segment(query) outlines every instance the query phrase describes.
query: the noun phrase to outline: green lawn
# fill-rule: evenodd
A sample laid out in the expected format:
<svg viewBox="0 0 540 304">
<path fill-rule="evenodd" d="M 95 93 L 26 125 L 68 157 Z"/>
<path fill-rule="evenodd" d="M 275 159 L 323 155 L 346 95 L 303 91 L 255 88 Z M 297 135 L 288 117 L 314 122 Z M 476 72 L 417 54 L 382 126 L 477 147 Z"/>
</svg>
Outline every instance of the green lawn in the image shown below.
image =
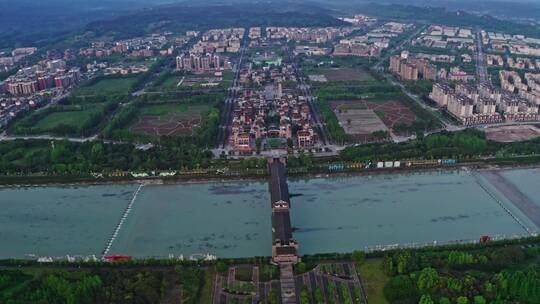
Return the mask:
<svg viewBox="0 0 540 304">
<path fill-rule="evenodd" d="M 235 76 L 233 72 L 231 71 L 224 71 L 223 73 L 223 77 L 222 77 L 224 82 L 232 82 L 234 80 L 234 76 Z"/>
<path fill-rule="evenodd" d="M 179 82 L 181 79 L 181 77 L 173 76 L 167 78 L 161 85 L 162 88 L 168 89 L 172 89 L 177 88 L 177 86 Z"/>
<path fill-rule="evenodd" d="M 360 274 L 368 299 L 369 303 L 378 304 L 384 304 L 388 303 L 384 296 L 383 290 L 385 285 L 389 279 L 384 273 L 382 267 L 383 259 L 368 259 L 360 268 Z"/>
<path fill-rule="evenodd" d="M 93 95 L 100 94 L 98 95 L 119 94 L 128 94 L 133 86 L 137 79 L 136 77 L 132 77 L 128 78 L 104 79 L 92 85 L 88 86 L 82 86 L 76 90 L 75 94 L 80 95 Z"/>
<path fill-rule="evenodd" d="M 90 115 L 97 111 L 95 109 L 85 109 L 87 110 L 73 111 L 55 112 L 51 113 L 40 120 L 35 124 L 34 128 L 45 130 L 50 130 L 60 125 L 66 125 L 74 128 L 78 128 L 81 125 L 87 120 Z"/>
</svg>

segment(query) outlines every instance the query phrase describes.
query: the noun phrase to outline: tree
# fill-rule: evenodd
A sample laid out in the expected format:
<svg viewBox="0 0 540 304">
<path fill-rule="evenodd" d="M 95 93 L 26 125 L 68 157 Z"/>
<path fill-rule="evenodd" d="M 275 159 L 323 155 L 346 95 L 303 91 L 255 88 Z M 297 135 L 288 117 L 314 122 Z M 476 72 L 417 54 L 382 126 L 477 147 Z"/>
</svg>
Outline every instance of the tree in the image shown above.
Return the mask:
<svg viewBox="0 0 540 304">
<path fill-rule="evenodd" d="M 462 291 L 463 286 L 462 282 L 458 279 L 452 278 L 451 277 L 447 279 L 447 288 L 452 291 L 458 293 Z"/>
<path fill-rule="evenodd" d="M 335 290 L 336 292 L 336 287 L 335 283 L 331 281 L 328 285 L 327 288 L 327 292 L 328 298 L 333 298 L 334 294 Z"/>
<path fill-rule="evenodd" d="M 411 253 L 411 252 L 406 250 L 399 253 L 398 252 L 397 259 L 397 273 L 400 274 L 404 274 L 414 270 L 417 268 L 417 264 L 415 258 Z"/>
<path fill-rule="evenodd" d="M 413 282 L 409 276 L 403 275 L 399 275 L 391 278 L 384 287 L 384 294 L 387 299 L 392 302 L 396 300 L 408 300 L 417 299 L 417 292 Z"/>
<path fill-rule="evenodd" d="M 323 304 L 325 301 L 324 295 L 320 288 L 318 287 L 316 287 L 315 292 L 315 300 L 316 304 Z"/>
<path fill-rule="evenodd" d="M 216 267 L 217 271 L 222 273 L 227 271 L 228 270 L 228 266 L 222 261 L 221 260 L 216 263 Z"/>
<path fill-rule="evenodd" d="M 310 299 L 309 292 L 306 286 L 304 286 L 301 291 L 300 296 L 300 304 L 308 304 L 310 303 Z"/>
<path fill-rule="evenodd" d="M 421 300 L 420 298 L 419 304 L 434 304 L 434 302 L 429 295 L 425 294 L 426 295 L 422 295 Z"/>
<path fill-rule="evenodd" d="M 306 272 L 306 264 L 302 262 L 301 262 L 297 264 L 297 271 L 300 275 L 301 274 Z"/>
<path fill-rule="evenodd" d="M 420 273 L 418 280 L 418 286 L 421 291 L 427 292 L 429 291 L 438 284 L 439 280 L 439 276 L 437 270 L 434 269 L 430 267 L 428 267 L 423 269 Z"/>
<path fill-rule="evenodd" d="M 91 159 L 94 163 L 95 162 L 101 159 L 103 152 L 103 145 L 100 143 L 96 143 L 92 146 L 91 153 Z"/>
<path fill-rule="evenodd" d="M 272 289 L 270 290 L 269 299 L 270 297 L 269 302 L 272 304 L 277 304 L 279 302 L 278 295 L 277 291 L 274 289 Z"/>
<path fill-rule="evenodd" d="M 355 250 L 354 252 L 353 250 L 352 257 L 353 259 L 357 265 L 358 266 L 362 265 L 364 263 L 365 259 L 365 253 L 362 251 Z"/>
<path fill-rule="evenodd" d="M 450 299 L 449 299 L 445 297 L 441 297 L 439 300 L 439 304 L 451 304 L 451 303 Z"/>
<path fill-rule="evenodd" d="M 486 304 L 486 301 L 484 297 L 480 295 L 478 295 L 474 297 L 474 304 Z"/>
<path fill-rule="evenodd" d="M 469 302 L 467 297 L 461 296 L 457 298 L 457 304 L 468 304 L 468 302 Z"/>
</svg>

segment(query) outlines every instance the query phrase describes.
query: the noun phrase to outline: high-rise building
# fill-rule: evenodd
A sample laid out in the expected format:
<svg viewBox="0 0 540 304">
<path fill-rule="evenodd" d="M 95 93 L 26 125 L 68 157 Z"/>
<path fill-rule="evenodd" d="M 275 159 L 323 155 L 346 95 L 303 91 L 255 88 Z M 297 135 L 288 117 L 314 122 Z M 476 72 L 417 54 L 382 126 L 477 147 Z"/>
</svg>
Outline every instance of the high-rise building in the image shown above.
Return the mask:
<svg viewBox="0 0 540 304">
<path fill-rule="evenodd" d="M 400 72 L 400 68 L 402 59 L 400 56 L 396 55 L 390 57 L 390 71 L 395 74 L 399 74 Z"/>
<path fill-rule="evenodd" d="M 407 63 L 403 64 L 401 64 L 400 73 L 401 78 L 405 80 L 415 81 L 418 80 L 418 69 L 415 65 Z"/>
<path fill-rule="evenodd" d="M 206 57 L 203 57 L 199 60 L 201 61 L 200 66 L 201 64 L 201 69 L 202 71 L 206 71 L 210 70 L 210 59 L 207 55 Z"/>
</svg>

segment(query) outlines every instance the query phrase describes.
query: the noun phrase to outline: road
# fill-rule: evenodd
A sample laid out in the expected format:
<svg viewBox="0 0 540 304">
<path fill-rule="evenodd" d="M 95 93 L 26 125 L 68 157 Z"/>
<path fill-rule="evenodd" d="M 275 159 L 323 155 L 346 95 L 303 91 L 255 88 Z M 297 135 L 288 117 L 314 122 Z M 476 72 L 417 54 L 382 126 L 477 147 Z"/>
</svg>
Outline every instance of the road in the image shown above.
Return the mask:
<svg viewBox="0 0 540 304">
<path fill-rule="evenodd" d="M 232 118 L 233 114 L 235 101 L 238 93 L 241 89 L 238 85 L 240 73 L 242 68 L 248 41 L 247 39 L 247 35 L 246 33 L 242 43 L 239 60 L 236 66 L 235 76 L 227 98 L 225 101 L 225 103 L 220 120 L 219 130 L 215 155 L 220 155 L 222 151 L 226 151 L 226 147 L 228 142 L 230 127 L 232 122 Z"/>
<path fill-rule="evenodd" d="M 311 115 L 313 117 L 314 123 L 320 131 L 321 140 L 324 148 L 328 148 L 332 151 L 336 150 L 336 146 L 332 145 L 331 141 L 331 137 L 325 125 L 320 118 L 319 113 L 316 106 L 314 102 L 315 99 L 312 94 L 310 86 L 305 82 L 306 78 L 294 57 L 291 50 L 287 46 L 286 51 L 292 63 L 293 61 L 293 66 L 296 75 L 298 79 L 298 87 L 303 95 L 306 99 L 310 107 Z"/>
<path fill-rule="evenodd" d="M 482 41 L 481 32 L 478 28 L 476 31 L 477 48 L 476 53 L 476 62 L 477 60 L 476 69 L 477 75 L 480 83 L 483 83 L 488 81 L 488 75 L 485 55 L 483 51 L 483 45 Z"/>
<path fill-rule="evenodd" d="M 98 137 L 98 134 L 88 137 L 67 137 L 47 135 L 23 136 L 18 136 L 8 135 L 4 132 L 0 134 L 0 142 L 4 141 L 25 140 L 39 140 L 62 141 L 67 141 L 71 142 L 80 143 L 95 141 L 99 141 L 105 144 L 136 144 L 127 142 L 111 140 L 103 140 Z"/>
</svg>

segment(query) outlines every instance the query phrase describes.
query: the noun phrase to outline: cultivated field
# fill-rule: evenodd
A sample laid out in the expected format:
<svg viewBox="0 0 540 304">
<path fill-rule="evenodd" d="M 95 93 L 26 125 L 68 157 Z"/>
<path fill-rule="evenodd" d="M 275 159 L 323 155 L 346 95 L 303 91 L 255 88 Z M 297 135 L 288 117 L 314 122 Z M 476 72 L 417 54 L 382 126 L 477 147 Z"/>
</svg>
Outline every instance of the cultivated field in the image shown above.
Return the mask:
<svg viewBox="0 0 540 304">
<path fill-rule="evenodd" d="M 488 139 L 493 141 L 500 142 L 515 142 L 524 141 L 540 137 L 540 129 L 534 126 L 530 125 L 524 125 L 520 126 L 508 126 L 489 128 L 485 130 L 486 135 Z"/>
<path fill-rule="evenodd" d="M 340 124 L 343 128 L 347 134 L 355 136 L 358 135 L 368 135 L 374 132 L 379 131 L 387 131 L 388 129 L 381 119 L 377 115 L 373 110 L 367 109 L 348 109 L 346 110 L 340 110 L 336 111 L 336 115 L 338 119 Z"/>
<path fill-rule="evenodd" d="M 194 130 L 201 126 L 203 112 L 207 112 L 210 106 L 204 105 L 189 105 L 174 103 L 165 104 L 147 105 L 141 109 L 137 118 L 133 124 L 129 128 L 130 132 L 143 135 L 164 136 L 175 136 L 192 135 Z"/>
<path fill-rule="evenodd" d="M 416 119 L 416 115 L 407 107 L 399 101 L 393 100 L 382 102 L 372 102 L 364 100 L 348 100 L 346 101 L 332 101 L 331 106 L 345 131 L 358 140 L 367 140 L 370 134 L 376 131 L 387 131 L 392 129 L 398 124 L 402 124 L 411 125 Z"/>
</svg>

